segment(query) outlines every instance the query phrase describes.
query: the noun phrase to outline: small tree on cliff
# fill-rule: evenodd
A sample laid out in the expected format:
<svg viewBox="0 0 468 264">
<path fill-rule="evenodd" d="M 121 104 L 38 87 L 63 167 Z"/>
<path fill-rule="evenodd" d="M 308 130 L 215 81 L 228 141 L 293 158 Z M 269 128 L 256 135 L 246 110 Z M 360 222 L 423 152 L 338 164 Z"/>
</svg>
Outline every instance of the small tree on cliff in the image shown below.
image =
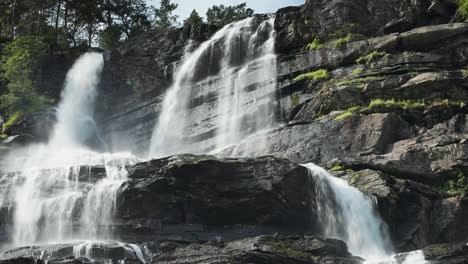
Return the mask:
<svg viewBox="0 0 468 264">
<path fill-rule="evenodd" d="M 203 19 L 195 9 L 191 12 L 191 13 L 189 17 L 184 21 L 184 25 L 189 26 L 199 25 L 203 23 Z"/>
<path fill-rule="evenodd" d="M 172 3 L 171 0 L 161 0 L 159 8 L 155 8 L 154 12 L 155 14 L 155 26 L 156 28 L 165 29 L 173 27 L 177 22 L 178 16 L 173 14 L 173 11 L 177 10 L 178 4 Z"/>
</svg>

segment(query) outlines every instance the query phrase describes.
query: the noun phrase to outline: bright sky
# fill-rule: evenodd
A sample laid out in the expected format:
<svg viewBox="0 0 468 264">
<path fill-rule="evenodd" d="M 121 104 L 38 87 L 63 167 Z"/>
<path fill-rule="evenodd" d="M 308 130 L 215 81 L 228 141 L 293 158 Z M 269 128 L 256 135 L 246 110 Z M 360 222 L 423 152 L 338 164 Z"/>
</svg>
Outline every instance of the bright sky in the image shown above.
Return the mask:
<svg viewBox="0 0 468 264">
<path fill-rule="evenodd" d="M 288 6 L 296 5 L 300 5 L 304 4 L 305 0 L 172 0 L 173 3 L 179 4 L 179 6 L 175 13 L 180 16 L 180 21 L 188 17 L 193 9 L 196 9 L 200 14 L 204 16 L 208 8 L 214 5 L 236 5 L 241 3 L 246 2 L 248 7 L 254 9 L 256 13 L 271 13 L 276 11 L 280 8 Z M 159 5 L 159 0 L 147 0 L 148 4 L 156 6 Z"/>
</svg>

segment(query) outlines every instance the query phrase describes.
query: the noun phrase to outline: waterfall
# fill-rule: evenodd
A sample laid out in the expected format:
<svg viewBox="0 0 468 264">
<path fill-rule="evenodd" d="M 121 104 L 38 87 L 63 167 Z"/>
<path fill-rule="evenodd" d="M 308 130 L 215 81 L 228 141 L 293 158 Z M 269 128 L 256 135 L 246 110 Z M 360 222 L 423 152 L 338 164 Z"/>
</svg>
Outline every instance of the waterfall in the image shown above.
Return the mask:
<svg viewBox="0 0 468 264">
<path fill-rule="evenodd" d="M 174 76 L 174 84 L 170 87 L 165 96 L 160 114 L 152 136 L 150 151 L 150 157 L 161 157 L 181 153 L 204 153 L 221 149 L 238 143 L 244 138 L 264 129 L 270 128 L 275 122 L 274 104 L 276 84 L 276 56 L 274 52 L 275 41 L 274 18 L 253 17 L 226 26 L 215 34 L 211 39 L 203 43 L 193 52 L 187 51 Z M 254 147 L 261 148 L 261 141 Z"/>
<path fill-rule="evenodd" d="M 67 75 L 66 83 L 57 112 L 58 119 L 53 131 L 51 139 L 47 145 L 32 145 L 23 150 L 19 150 L 9 157 L 7 170 L 15 173 L 16 178 L 10 200 L 14 202 L 12 247 L 42 243 L 50 243 L 80 240 L 113 239 L 112 229 L 118 191 L 123 182 L 127 179 L 126 165 L 134 164 L 140 160 L 128 153 L 98 153 L 89 149 L 102 146 L 94 120 L 94 104 L 103 64 L 103 56 L 97 53 L 87 53 L 78 59 Z M 98 170 L 92 178 L 90 173 L 92 169 Z"/>
<path fill-rule="evenodd" d="M 96 125 L 94 119 L 94 105 L 97 92 L 96 88 L 100 80 L 100 74 L 103 68 L 104 62 L 102 55 L 98 53 L 87 53 L 80 57 L 69 71 L 66 78 L 64 91 L 62 93 L 62 99 L 58 107 L 57 116 L 58 121 L 54 129 L 52 137 L 51 144 L 63 146 L 74 145 L 82 145 L 95 146 L 102 143 L 98 135 Z"/>
<path fill-rule="evenodd" d="M 380 217 L 374 208 L 375 201 L 349 185 L 345 180 L 334 177 L 324 169 L 311 163 L 303 165 L 309 170 L 310 175 L 313 179 L 315 191 L 314 193 L 313 202 L 316 208 L 316 216 L 323 236 L 338 239 L 345 241 L 351 253 L 366 259 L 366 264 L 421 264 L 426 263 L 423 255 L 421 251 L 393 255 L 393 247 L 388 234 L 385 224 Z"/>
</svg>

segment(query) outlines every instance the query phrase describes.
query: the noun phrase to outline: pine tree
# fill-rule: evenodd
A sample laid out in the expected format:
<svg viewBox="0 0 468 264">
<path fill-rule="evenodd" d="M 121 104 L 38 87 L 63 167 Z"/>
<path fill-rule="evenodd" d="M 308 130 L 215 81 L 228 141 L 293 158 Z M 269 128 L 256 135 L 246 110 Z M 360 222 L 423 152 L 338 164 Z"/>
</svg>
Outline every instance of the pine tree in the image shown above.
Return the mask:
<svg viewBox="0 0 468 264">
<path fill-rule="evenodd" d="M 171 0 L 161 0 L 159 8 L 155 8 L 154 12 L 155 14 L 155 27 L 161 29 L 165 29 L 173 27 L 177 22 L 178 17 L 177 15 L 173 15 L 173 11 L 174 11 L 178 8 L 178 4 L 172 3 L 171 4 Z"/>
<path fill-rule="evenodd" d="M 189 17 L 184 21 L 184 25 L 189 26 L 199 25 L 203 23 L 204 22 L 203 19 L 195 9 L 191 12 L 191 13 Z"/>
</svg>

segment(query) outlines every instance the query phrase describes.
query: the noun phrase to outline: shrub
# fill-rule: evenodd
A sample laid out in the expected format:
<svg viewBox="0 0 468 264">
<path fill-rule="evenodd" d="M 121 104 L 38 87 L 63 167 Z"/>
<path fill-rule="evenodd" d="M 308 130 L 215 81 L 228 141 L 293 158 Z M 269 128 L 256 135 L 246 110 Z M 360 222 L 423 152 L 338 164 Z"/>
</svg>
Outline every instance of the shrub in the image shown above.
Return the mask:
<svg viewBox="0 0 468 264">
<path fill-rule="evenodd" d="M 335 47 L 340 47 L 347 43 L 351 41 L 353 37 L 351 33 L 348 33 L 346 36 L 335 40 Z"/>
<path fill-rule="evenodd" d="M 316 50 L 324 48 L 324 45 L 320 43 L 320 38 L 316 37 L 312 42 L 307 45 L 306 49 L 309 50 Z"/>
</svg>

